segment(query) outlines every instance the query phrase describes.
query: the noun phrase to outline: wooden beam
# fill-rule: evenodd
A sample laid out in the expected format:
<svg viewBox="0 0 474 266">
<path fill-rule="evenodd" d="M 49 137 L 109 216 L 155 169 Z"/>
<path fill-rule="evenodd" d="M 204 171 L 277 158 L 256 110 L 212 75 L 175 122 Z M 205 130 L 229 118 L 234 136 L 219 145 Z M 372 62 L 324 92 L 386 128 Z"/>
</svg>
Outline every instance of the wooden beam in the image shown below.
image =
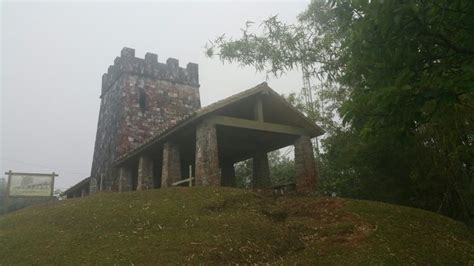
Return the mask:
<svg viewBox="0 0 474 266">
<path fill-rule="evenodd" d="M 262 122 L 251 120 L 231 117 L 225 116 L 220 116 L 216 115 L 209 118 L 208 117 L 208 121 L 213 124 L 226 126 L 233 127 L 243 128 L 255 130 L 272 132 L 279 133 L 294 135 L 302 135 L 309 136 L 311 135 L 307 129 L 286 125 L 272 123 Z"/>
<path fill-rule="evenodd" d="M 188 183 L 189 181 L 189 185 L 190 187 L 192 183 L 191 183 L 194 178 L 192 177 L 190 178 L 184 179 L 173 183 L 170 185 L 175 186 L 177 186 L 184 183 Z"/>
<path fill-rule="evenodd" d="M 229 154 L 225 154 L 220 157 L 219 158 L 220 161 L 226 161 L 236 163 L 248 159 L 252 158 L 252 157 L 255 153 L 256 147 L 254 150 L 242 151 L 234 153 L 230 155 Z M 281 145 L 270 147 L 264 147 L 263 151 L 268 152 L 266 153 L 273 151 L 286 147 L 291 146 L 291 144 L 287 144 L 289 145 Z"/>
</svg>

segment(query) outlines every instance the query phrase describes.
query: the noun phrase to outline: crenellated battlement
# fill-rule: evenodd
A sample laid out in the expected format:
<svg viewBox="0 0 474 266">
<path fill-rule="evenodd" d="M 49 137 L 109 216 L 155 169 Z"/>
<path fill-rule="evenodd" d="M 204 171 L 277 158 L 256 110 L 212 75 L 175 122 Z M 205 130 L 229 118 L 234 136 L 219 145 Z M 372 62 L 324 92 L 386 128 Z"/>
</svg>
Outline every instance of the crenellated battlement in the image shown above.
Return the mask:
<svg viewBox="0 0 474 266">
<path fill-rule="evenodd" d="M 145 58 L 139 58 L 135 57 L 135 49 L 124 47 L 121 52 L 121 56 L 115 58 L 113 65 L 109 66 L 107 73 L 104 73 L 102 77 L 102 86 L 101 97 L 105 94 L 119 77 L 124 73 L 133 74 L 143 76 L 147 76 L 154 79 L 163 80 L 181 84 L 185 84 L 199 87 L 198 64 L 192 63 L 187 64 L 186 68 L 179 67 L 179 60 L 172 58 L 168 58 L 165 63 L 158 63 L 158 55 L 153 53 L 146 53 Z"/>
<path fill-rule="evenodd" d="M 89 191 L 92 193 L 97 190 L 118 190 L 118 184 L 116 178 L 117 174 L 113 165 L 116 158 L 139 146 L 152 136 L 176 124 L 176 122 L 200 108 L 198 65 L 194 63 L 188 63 L 186 67 L 180 67 L 178 59 L 170 58 L 163 63 L 158 62 L 158 55 L 153 53 L 146 53 L 143 59 L 135 57 L 135 50 L 130 48 L 123 48 L 119 57 L 117 57 L 102 78 L 102 86 L 101 101 L 91 174 Z"/>
</svg>

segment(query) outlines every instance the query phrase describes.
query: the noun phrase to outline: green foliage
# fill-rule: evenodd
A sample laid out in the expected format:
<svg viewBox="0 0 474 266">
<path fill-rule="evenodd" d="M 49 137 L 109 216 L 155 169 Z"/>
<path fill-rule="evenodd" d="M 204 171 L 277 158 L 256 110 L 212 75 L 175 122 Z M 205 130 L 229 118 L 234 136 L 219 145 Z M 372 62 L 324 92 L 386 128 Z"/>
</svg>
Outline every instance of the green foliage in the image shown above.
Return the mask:
<svg viewBox="0 0 474 266">
<path fill-rule="evenodd" d="M 372 200 L 378 200 L 407 205 L 412 205 L 412 184 L 407 172 L 411 157 L 405 157 L 407 153 L 402 146 L 398 145 L 389 138 L 380 138 L 381 141 L 376 143 L 368 143 L 358 135 L 351 131 L 340 131 L 329 137 L 323 142 L 327 152 L 322 155 L 322 174 L 321 190 L 329 192 L 335 192 L 339 195 L 350 197 Z"/>
<path fill-rule="evenodd" d="M 300 108 L 329 130 L 324 144 L 321 157 L 323 189 L 336 191 L 348 196 L 407 204 L 432 210 L 463 220 L 474 219 L 474 78 L 474 3 L 467 0 L 400 1 L 396 0 L 374 1 L 315 0 L 311 3 L 295 25 L 286 25 L 274 17 L 263 22 L 261 33 L 254 33 L 246 26 L 242 38 L 235 40 L 222 37 L 211 43 L 209 54 L 218 54 L 222 61 L 239 62 L 278 75 L 299 66 L 305 74 L 319 78 L 318 99 L 312 103 L 304 102 Z M 337 122 L 339 116 L 343 119 L 343 126 Z"/>
<path fill-rule="evenodd" d="M 288 158 L 287 154 L 281 154 L 279 150 L 268 153 L 268 157 L 270 168 L 271 181 L 273 186 L 289 183 L 294 183 L 294 161 Z M 236 187 L 241 188 L 252 188 L 251 180 L 252 181 L 252 167 L 253 162 L 252 159 L 247 159 L 249 160 L 242 161 L 235 164 L 236 182 Z"/>
<path fill-rule="evenodd" d="M 18 265 L 135 264 L 199 264 L 212 265 L 226 263 L 233 264 L 372 265 L 398 264 L 437 265 L 465 265 L 474 259 L 474 230 L 449 218 L 425 211 L 375 202 L 293 195 L 280 197 L 253 193 L 247 190 L 219 187 L 173 187 L 138 192 L 114 193 L 99 193 L 83 198 L 70 199 L 49 204 L 32 206 L 0 217 L 0 260 L 3 265 Z"/>
<path fill-rule="evenodd" d="M 270 172 L 273 186 L 276 186 L 295 182 L 294 175 L 295 177 L 295 171 L 294 160 L 290 159 L 287 154 L 281 154 L 279 150 L 275 150 L 277 151 L 270 152 L 268 155 L 270 167 Z M 293 150 L 288 150 L 289 153 Z"/>
<path fill-rule="evenodd" d="M 474 127 L 473 105 L 474 101 L 474 49 L 474 23 L 470 16 L 474 11 L 474 6 L 468 1 L 375 1 L 370 4 L 364 1 L 338 2 L 332 9 L 341 48 L 334 51 L 337 55 L 336 65 L 326 65 L 326 71 L 339 73 L 338 82 L 350 89 L 349 99 L 342 103 L 341 114 L 352 129 L 350 136 L 362 144 L 356 152 L 362 161 L 354 166 L 361 175 L 367 166 L 371 172 L 363 178 L 376 182 L 382 180 L 384 185 L 391 184 L 384 192 L 388 193 L 391 189 L 402 189 L 400 196 L 395 197 L 396 201 L 441 212 L 460 219 L 474 218 L 474 191 L 469 189 L 474 181 L 471 169 L 474 161 L 473 135 Z M 305 14 L 305 19 L 318 21 L 317 17 L 320 12 L 318 4 L 313 3 Z"/>
<path fill-rule="evenodd" d="M 252 168 L 253 160 L 251 159 L 247 159 L 249 160 L 242 161 L 235 164 L 234 165 L 235 169 L 236 181 L 236 187 L 239 188 L 249 188 L 253 185 L 251 184 L 252 176 Z"/>
</svg>

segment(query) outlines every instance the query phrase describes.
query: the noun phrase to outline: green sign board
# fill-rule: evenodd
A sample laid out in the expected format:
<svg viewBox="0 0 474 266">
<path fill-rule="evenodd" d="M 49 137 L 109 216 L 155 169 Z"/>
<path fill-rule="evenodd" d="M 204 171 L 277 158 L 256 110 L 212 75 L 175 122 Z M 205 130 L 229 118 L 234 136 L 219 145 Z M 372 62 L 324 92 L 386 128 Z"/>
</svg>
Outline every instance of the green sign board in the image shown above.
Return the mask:
<svg viewBox="0 0 474 266">
<path fill-rule="evenodd" d="M 54 179 L 57 175 L 53 172 L 52 174 L 26 173 L 16 173 L 11 171 L 6 173 L 9 176 L 8 181 L 8 197 L 52 197 L 54 189 Z"/>
</svg>

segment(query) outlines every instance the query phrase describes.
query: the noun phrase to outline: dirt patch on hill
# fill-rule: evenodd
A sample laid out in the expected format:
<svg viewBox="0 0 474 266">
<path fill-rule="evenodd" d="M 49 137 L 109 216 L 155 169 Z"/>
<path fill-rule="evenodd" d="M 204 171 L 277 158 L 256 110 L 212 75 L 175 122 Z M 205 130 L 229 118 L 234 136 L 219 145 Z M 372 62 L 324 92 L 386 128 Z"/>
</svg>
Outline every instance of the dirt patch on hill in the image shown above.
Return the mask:
<svg viewBox="0 0 474 266">
<path fill-rule="evenodd" d="M 345 208 L 346 200 L 338 198 L 329 198 L 323 197 L 319 198 L 295 197 L 279 197 L 275 205 L 275 209 L 271 210 L 271 213 L 276 214 L 280 217 L 284 217 L 286 223 L 299 237 L 304 242 L 306 246 L 315 244 L 316 242 L 323 243 L 336 243 L 351 246 L 355 246 L 359 244 L 377 228 L 360 217 L 346 210 Z"/>
</svg>

